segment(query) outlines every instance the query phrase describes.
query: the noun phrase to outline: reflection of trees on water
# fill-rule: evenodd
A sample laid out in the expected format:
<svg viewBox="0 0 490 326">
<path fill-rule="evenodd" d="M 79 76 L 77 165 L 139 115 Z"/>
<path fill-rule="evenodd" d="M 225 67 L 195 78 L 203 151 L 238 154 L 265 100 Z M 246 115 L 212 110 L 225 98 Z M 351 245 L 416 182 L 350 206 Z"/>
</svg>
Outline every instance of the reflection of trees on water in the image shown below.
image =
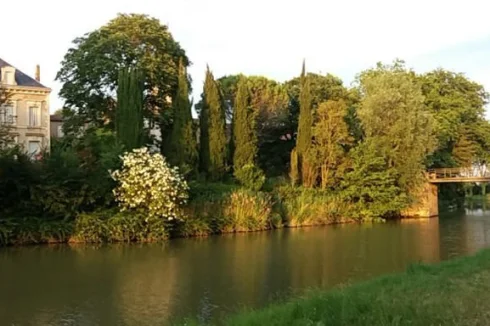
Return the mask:
<svg viewBox="0 0 490 326">
<path fill-rule="evenodd" d="M 300 289 L 319 286 L 326 288 L 342 283 L 363 279 L 382 274 L 405 269 L 410 262 L 434 262 L 439 260 L 438 219 L 428 219 L 426 220 L 414 220 L 397 223 L 350 225 L 310 229 L 309 228 L 288 230 L 289 234 L 288 246 L 282 249 L 288 253 L 288 266 L 290 266 L 291 284 L 294 288 Z"/>
<path fill-rule="evenodd" d="M 112 269 L 108 268 L 106 261 L 111 258 L 97 249 L 93 249 L 88 246 L 84 249 L 65 246 L 39 247 L 24 247 L 3 251 L 3 259 L 0 271 L 0 306 L 9 308 L 4 312 L 0 313 L 0 320 L 9 324 L 58 325 L 65 324 L 82 325 L 109 324 L 114 321 L 106 318 L 105 303 L 97 301 L 99 292 L 111 294 L 113 287 Z M 84 263 L 80 263 L 78 252 L 82 254 Z"/>
<path fill-rule="evenodd" d="M 122 246 L 117 249 L 120 260 L 114 267 L 115 286 L 113 296 L 114 302 L 123 322 L 129 325 L 145 325 L 164 324 L 170 316 L 174 305 L 177 301 L 178 293 L 177 282 L 181 282 L 179 258 L 174 255 L 170 254 L 166 245 L 135 245 L 133 246 Z"/>
<path fill-rule="evenodd" d="M 408 219 L 397 222 L 279 230 L 281 231 L 219 236 L 202 239 L 178 239 L 163 245 L 128 245 L 93 247 L 87 246 L 49 248 L 45 247 L 10 248 L 0 252 L 0 320 L 19 324 L 54 325 L 69 321 L 77 325 L 140 325 L 169 324 L 169 318 L 192 315 L 205 321 L 243 306 L 258 307 L 277 297 L 295 291 L 299 292 L 312 287 L 328 288 L 338 284 L 403 270 L 412 262 L 431 262 L 474 251 L 483 246 L 490 245 L 490 215 L 483 210 L 425 219 Z"/>
</svg>

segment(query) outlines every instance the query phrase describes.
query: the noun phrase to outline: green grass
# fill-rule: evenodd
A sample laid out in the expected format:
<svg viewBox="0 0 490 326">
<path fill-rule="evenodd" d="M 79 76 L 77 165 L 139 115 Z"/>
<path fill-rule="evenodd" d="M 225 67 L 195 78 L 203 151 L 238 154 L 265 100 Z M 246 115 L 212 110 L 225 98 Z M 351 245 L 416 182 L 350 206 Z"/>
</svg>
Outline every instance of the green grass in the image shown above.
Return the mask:
<svg viewBox="0 0 490 326">
<path fill-rule="evenodd" d="M 366 282 L 338 288 L 327 292 L 316 291 L 284 303 L 273 305 L 261 310 L 245 311 L 229 317 L 218 324 L 223 325 L 315 325 L 424 325 L 490 325 L 490 250 L 485 250 L 474 256 L 456 259 L 432 266 L 422 265 L 413 265 L 404 273 L 382 277 Z M 183 325 L 199 325 L 194 321 L 188 321 Z"/>
</svg>

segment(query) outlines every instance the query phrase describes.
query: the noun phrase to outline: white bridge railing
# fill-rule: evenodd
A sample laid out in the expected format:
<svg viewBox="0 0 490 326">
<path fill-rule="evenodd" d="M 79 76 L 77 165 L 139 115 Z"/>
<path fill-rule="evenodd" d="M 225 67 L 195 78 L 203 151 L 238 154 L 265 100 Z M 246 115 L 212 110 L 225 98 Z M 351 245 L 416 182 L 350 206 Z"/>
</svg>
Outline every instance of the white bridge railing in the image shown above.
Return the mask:
<svg viewBox="0 0 490 326">
<path fill-rule="evenodd" d="M 490 169 L 485 165 L 477 165 L 470 167 L 446 168 L 442 168 L 432 169 L 428 170 L 428 176 L 430 180 L 451 179 L 479 179 L 490 178 Z"/>
</svg>

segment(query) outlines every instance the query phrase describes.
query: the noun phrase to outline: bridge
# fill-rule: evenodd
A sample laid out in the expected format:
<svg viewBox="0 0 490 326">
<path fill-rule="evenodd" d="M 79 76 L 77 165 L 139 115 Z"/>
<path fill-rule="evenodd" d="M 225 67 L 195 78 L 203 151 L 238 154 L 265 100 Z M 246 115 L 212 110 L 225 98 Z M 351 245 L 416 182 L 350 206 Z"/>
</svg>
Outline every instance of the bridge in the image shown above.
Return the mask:
<svg viewBox="0 0 490 326">
<path fill-rule="evenodd" d="M 490 182 L 490 169 L 487 168 L 485 164 L 480 166 L 467 167 L 449 168 L 445 168 L 431 169 L 427 171 L 428 182 L 435 184 L 444 183 L 467 183 L 486 182 Z"/>
<path fill-rule="evenodd" d="M 418 190 L 417 200 L 412 204 L 413 205 L 401 213 L 405 216 L 410 217 L 430 217 L 438 215 L 438 185 L 445 183 L 490 183 L 490 169 L 485 165 L 474 165 L 476 166 L 452 168 L 445 168 L 431 169 L 427 171 L 427 181 L 422 188 Z"/>
</svg>

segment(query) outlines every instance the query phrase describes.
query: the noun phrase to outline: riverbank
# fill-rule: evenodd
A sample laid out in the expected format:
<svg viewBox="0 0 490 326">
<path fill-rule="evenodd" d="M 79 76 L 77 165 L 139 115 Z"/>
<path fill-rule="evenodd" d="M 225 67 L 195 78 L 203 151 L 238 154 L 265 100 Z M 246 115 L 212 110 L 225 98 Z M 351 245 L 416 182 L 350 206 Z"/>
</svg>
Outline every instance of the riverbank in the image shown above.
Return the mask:
<svg viewBox="0 0 490 326">
<path fill-rule="evenodd" d="M 303 297 L 283 303 L 272 305 L 264 309 L 239 313 L 220 322 L 221 325 L 397 325 L 484 325 L 490 324 L 490 253 L 490 249 L 486 249 L 473 256 L 460 258 L 433 265 L 413 265 L 403 273 L 381 277 L 370 281 L 338 288 L 327 292 L 311 292 Z M 197 321 L 186 321 L 183 325 L 198 325 Z"/>
<path fill-rule="evenodd" d="M 143 212 L 126 210 L 121 212 L 117 207 L 100 209 L 63 219 L 34 217 L 30 216 L 24 217 L 0 218 L 0 246 L 55 243 L 159 242 L 169 238 L 199 237 L 217 234 L 263 231 L 288 227 L 297 227 L 377 221 L 382 219 L 356 214 L 357 207 L 341 199 L 337 194 L 318 190 L 287 186 L 277 186 L 264 191 L 251 191 L 233 184 L 197 184 L 192 184 L 189 202 L 181 209 L 179 218 L 168 221 L 160 218 L 150 218 Z"/>
</svg>

